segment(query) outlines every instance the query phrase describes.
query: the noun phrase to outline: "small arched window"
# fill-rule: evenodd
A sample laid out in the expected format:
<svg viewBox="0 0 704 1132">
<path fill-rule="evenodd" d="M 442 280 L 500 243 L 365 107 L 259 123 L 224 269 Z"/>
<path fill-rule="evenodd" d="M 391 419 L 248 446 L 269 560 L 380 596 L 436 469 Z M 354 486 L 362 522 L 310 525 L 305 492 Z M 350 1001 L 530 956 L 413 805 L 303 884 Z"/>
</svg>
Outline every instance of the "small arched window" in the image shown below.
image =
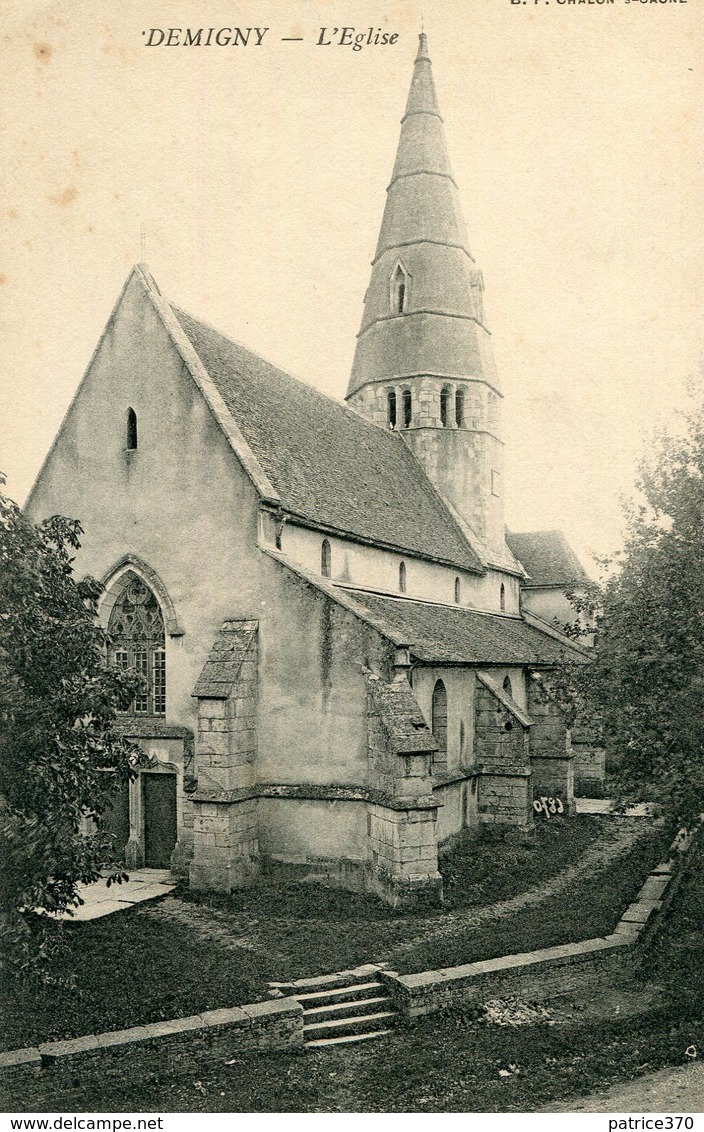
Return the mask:
<svg viewBox="0 0 704 1132">
<path fill-rule="evenodd" d="M 506 606 L 506 596 L 505 585 L 501 582 L 500 591 L 500 610 L 505 612 Z"/>
<path fill-rule="evenodd" d="M 456 577 L 454 584 L 454 600 L 458 605 L 461 601 L 461 581 L 459 577 Z"/>
<path fill-rule="evenodd" d="M 392 281 L 392 311 L 397 314 L 404 313 L 407 303 L 407 276 L 400 263 L 395 270 Z"/>
<path fill-rule="evenodd" d="M 402 395 L 403 415 L 403 428 L 409 428 L 412 420 L 412 395 L 410 390 L 404 390 Z"/>
<path fill-rule="evenodd" d="M 397 413 L 396 394 L 393 390 L 389 390 L 387 394 L 387 421 L 389 429 L 394 429 L 396 426 Z"/>
<path fill-rule="evenodd" d="M 457 427 L 463 427 L 464 423 L 464 390 L 458 389 L 455 394 L 455 416 Z"/>
<path fill-rule="evenodd" d="M 137 418 L 135 411 L 130 406 L 127 413 L 127 441 L 126 446 L 128 450 L 136 450 L 138 445 Z"/>
<path fill-rule="evenodd" d="M 406 584 L 407 580 L 406 573 L 406 566 L 405 562 L 401 561 L 399 568 L 399 590 L 402 594 L 406 592 Z"/>
<path fill-rule="evenodd" d="M 448 712 L 447 701 L 447 692 L 443 681 L 439 679 L 435 684 L 432 697 L 432 710 L 431 729 L 438 745 L 437 760 L 446 763 L 447 753 Z"/>
<path fill-rule="evenodd" d="M 331 576 L 331 548 L 328 540 L 324 539 L 321 546 L 321 575 L 328 578 Z"/>
<path fill-rule="evenodd" d="M 513 698 L 512 685 L 510 677 L 507 675 L 503 681 L 503 689 L 509 697 Z"/>
<path fill-rule="evenodd" d="M 450 396 L 450 390 L 446 388 L 442 388 L 440 395 L 440 421 L 443 428 L 448 427 L 449 408 Z"/>
</svg>

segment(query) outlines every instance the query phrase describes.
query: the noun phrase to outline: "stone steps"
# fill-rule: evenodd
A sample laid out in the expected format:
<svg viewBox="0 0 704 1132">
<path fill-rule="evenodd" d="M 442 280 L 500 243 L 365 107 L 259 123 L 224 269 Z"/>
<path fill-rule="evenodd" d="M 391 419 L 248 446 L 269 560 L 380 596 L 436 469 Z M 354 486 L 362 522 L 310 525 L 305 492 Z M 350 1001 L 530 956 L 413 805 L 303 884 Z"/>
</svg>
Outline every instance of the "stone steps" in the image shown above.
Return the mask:
<svg viewBox="0 0 704 1132">
<path fill-rule="evenodd" d="M 397 1017 L 391 999 L 386 993 L 384 986 L 373 977 L 373 971 L 361 970 L 356 977 L 349 972 L 298 981 L 289 996 L 298 1000 L 303 1007 L 303 1035 L 306 1049 L 370 1040 L 388 1034 Z"/>
<path fill-rule="evenodd" d="M 380 1029 L 367 1033 L 315 1039 L 305 1043 L 306 1048 L 314 1048 L 359 1042 L 378 1038 L 393 1032 L 389 1029 Z"/>
</svg>

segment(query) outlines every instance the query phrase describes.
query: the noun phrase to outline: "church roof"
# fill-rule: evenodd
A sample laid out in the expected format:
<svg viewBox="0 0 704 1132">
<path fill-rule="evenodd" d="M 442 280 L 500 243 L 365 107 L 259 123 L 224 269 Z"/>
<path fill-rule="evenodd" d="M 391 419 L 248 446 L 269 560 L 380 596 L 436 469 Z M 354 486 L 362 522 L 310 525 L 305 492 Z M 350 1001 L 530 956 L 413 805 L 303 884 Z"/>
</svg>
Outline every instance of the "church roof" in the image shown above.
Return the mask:
<svg viewBox="0 0 704 1132">
<path fill-rule="evenodd" d="M 573 649 L 569 641 L 543 632 L 523 619 L 479 612 L 461 607 L 446 606 L 355 591 L 353 595 L 354 602 L 368 611 L 373 622 L 391 632 L 395 639 L 404 641 L 417 659 L 429 664 L 518 665 L 555 665 L 568 652 L 572 657 L 581 650 Z"/>
<path fill-rule="evenodd" d="M 506 532 L 506 541 L 511 551 L 524 567 L 528 575 L 525 587 L 530 588 L 567 586 L 588 581 L 589 577 L 561 531 L 557 530 L 523 532 Z"/>
<path fill-rule="evenodd" d="M 471 571 L 482 572 L 482 566 L 458 526 L 400 436 L 368 422 L 347 407 L 306 385 L 187 313 L 172 307 L 174 314 L 264 474 L 280 498 L 283 509 L 305 522 L 423 557 L 444 561 Z"/>
</svg>

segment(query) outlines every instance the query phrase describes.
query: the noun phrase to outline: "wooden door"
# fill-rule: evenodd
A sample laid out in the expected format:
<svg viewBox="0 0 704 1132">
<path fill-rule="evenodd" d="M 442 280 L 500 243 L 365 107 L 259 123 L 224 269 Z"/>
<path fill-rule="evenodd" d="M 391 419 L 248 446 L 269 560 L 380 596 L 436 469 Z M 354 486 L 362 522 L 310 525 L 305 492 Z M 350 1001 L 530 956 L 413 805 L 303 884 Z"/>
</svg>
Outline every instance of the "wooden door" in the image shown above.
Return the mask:
<svg viewBox="0 0 704 1132">
<path fill-rule="evenodd" d="M 145 867 L 165 869 L 170 867 L 171 856 L 176 843 L 177 833 L 176 802 L 176 776 L 172 774 L 158 773 L 143 773 Z"/>
</svg>

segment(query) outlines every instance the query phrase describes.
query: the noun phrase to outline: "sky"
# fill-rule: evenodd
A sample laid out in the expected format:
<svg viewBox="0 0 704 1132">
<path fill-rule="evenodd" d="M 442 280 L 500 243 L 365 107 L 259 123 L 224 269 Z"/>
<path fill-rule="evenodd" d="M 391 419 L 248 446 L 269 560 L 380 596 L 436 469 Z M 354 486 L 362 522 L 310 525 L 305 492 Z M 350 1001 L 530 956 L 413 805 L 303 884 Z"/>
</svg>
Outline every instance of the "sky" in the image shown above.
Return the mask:
<svg viewBox="0 0 704 1132">
<path fill-rule="evenodd" d="M 485 277 L 485 310 L 505 395 L 507 524 L 514 529 L 561 528 L 586 562 L 619 546 L 622 497 L 632 494 L 636 464 L 655 428 L 670 422 L 687 402 L 686 383 L 702 379 L 704 250 L 703 39 L 697 2 L 572 4 L 549 0 L 361 0 L 342 2 L 185 0 L 4 0 L 0 86 L 0 462 L 11 496 L 23 503 L 133 263 L 145 259 L 164 295 L 332 397 L 344 397 L 421 25 L 426 29 L 452 164 L 475 258 Z M 267 28 L 260 46 L 216 46 L 147 46 L 150 28 Z M 361 48 L 317 42 L 321 29 L 346 26 L 398 34 L 395 43 Z"/>
</svg>

